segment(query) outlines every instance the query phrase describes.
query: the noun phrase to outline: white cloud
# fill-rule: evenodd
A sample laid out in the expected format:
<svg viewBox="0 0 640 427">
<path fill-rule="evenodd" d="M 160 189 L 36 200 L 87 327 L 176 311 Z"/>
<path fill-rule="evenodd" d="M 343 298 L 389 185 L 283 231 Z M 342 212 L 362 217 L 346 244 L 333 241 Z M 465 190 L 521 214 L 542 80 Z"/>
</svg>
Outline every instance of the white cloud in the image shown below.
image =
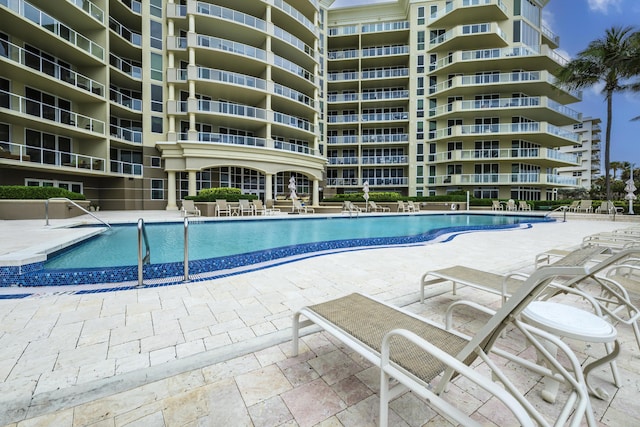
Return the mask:
<svg viewBox="0 0 640 427">
<path fill-rule="evenodd" d="M 606 15 L 609 11 L 613 9 L 618 12 L 621 11 L 621 6 L 622 0 L 587 0 L 588 6 L 591 11 L 600 12 Z"/>
</svg>

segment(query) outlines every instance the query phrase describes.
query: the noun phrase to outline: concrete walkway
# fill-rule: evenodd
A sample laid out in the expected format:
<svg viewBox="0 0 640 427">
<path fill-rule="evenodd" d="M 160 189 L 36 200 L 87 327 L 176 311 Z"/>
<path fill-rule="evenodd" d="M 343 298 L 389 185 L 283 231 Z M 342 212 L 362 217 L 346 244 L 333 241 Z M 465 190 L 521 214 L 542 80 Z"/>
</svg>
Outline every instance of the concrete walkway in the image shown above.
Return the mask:
<svg viewBox="0 0 640 427">
<path fill-rule="evenodd" d="M 38 289 L 30 298 L 0 300 L 0 425 L 111 426 L 359 426 L 377 424 L 377 370 L 323 332 L 305 336 L 302 355 L 290 358 L 291 314 L 300 307 L 338 297 L 356 291 L 372 295 L 440 321 L 452 294 L 436 292 L 426 305 L 417 304 L 420 276 L 424 271 L 460 264 L 496 272 L 530 269 L 535 255 L 550 248 L 571 248 L 577 246 L 585 235 L 629 226 L 624 217 L 594 221 L 572 217 L 566 222 L 535 224 L 528 229 L 460 234 L 451 241 L 408 247 L 364 250 L 320 256 L 230 277 L 181 285 L 80 295 L 67 288 Z M 635 396 L 640 385 L 640 360 L 630 328 L 619 327 L 623 347 L 619 362 L 624 384 L 619 390 L 610 383 L 606 370 L 593 374 L 602 376 L 603 386 L 614 397 L 608 402 L 593 399 L 598 421 L 606 426 L 640 424 L 640 407 Z M 28 257 L 40 251 L 45 241 L 77 237 L 76 230 L 44 226 L 42 221 L 0 221 L 0 262 L 20 254 Z M 393 401 L 392 425 L 447 425 L 410 392 Z M 490 403 L 476 397 L 468 397 L 468 411 L 482 422 L 505 425 Z M 176 212 L 100 213 L 110 221 L 123 220 L 176 218 Z M 466 289 L 457 298 L 467 297 L 491 305 L 498 299 Z M 578 342 L 576 351 L 589 357 L 590 351 Z M 16 292 L 15 288 L 0 288 L 0 296 Z"/>
</svg>

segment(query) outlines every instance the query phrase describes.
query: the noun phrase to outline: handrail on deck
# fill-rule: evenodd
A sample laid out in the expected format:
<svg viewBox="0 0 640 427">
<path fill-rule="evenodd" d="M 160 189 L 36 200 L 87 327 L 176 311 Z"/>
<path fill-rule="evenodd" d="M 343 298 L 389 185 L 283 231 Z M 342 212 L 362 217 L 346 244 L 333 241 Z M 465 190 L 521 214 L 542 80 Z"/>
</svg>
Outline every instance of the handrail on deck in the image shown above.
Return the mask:
<svg viewBox="0 0 640 427">
<path fill-rule="evenodd" d="M 64 197 L 53 197 L 45 200 L 45 214 L 46 226 L 49 226 L 49 219 L 48 208 L 50 200 L 64 200 L 78 208 L 82 211 L 91 216 L 106 226 L 111 230 L 111 226 L 106 222 L 95 215 L 77 203 L 68 198 Z"/>
<path fill-rule="evenodd" d="M 150 264 L 150 247 L 145 225 L 144 226 L 144 221 L 141 217 L 137 222 L 138 236 L 138 286 L 143 286 L 143 264 Z M 143 257 L 143 252 L 142 245 L 144 241 L 146 253 Z"/>
</svg>

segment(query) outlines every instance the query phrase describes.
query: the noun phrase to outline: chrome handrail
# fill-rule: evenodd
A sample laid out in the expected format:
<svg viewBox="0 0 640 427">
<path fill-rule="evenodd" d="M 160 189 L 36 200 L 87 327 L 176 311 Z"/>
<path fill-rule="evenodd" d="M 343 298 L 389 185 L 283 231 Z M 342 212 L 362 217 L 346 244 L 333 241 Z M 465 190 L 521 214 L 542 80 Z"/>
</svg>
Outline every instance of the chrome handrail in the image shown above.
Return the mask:
<svg viewBox="0 0 640 427">
<path fill-rule="evenodd" d="M 143 264 L 150 264 L 150 248 L 145 226 L 144 223 L 144 219 L 140 218 L 137 225 L 138 231 L 138 286 L 143 286 Z M 143 257 L 142 252 L 143 254 L 142 246 L 143 240 L 146 248 L 146 253 Z"/>
<path fill-rule="evenodd" d="M 88 214 L 106 226 L 110 229 L 112 227 L 108 223 L 98 217 L 80 205 L 66 197 L 53 197 L 45 200 L 45 214 L 46 226 L 50 225 L 49 224 L 48 206 L 50 200 L 64 200 L 70 203 L 84 212 Z"/>
<path fill-rule="evenodd" d="M 184 220 L 184 282 L 188 282 L 189 280 L 189 266 L 188 264 L 189 260 L 188 245 L 188 231 L 189 221 L 187 217 L 185 217 Z"/>
</svg>

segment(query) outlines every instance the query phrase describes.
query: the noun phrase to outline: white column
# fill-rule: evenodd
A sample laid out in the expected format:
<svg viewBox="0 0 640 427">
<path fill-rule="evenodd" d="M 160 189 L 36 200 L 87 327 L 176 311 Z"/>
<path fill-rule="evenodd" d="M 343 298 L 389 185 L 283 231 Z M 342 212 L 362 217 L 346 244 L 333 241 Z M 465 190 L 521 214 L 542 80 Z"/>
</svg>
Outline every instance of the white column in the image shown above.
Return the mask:
<svg viewBox="0 0 640 427">
<path fill-rule="evenodd" d="M 312 205 L 319 205 L 319 180 L 315 179 L 313 180 L 312 199 Z"/>
<path fill-rule="evenodd" d="M 196 171 L 194 171 L 190 170 L 189 172 L 188 170 L 188 195 L 191 196 L 196 196 L 197 192 L 196 181 Z"/>
<path fill-rule="evenodd" d="M 167 171 L 167 205 L 166 210 L 177 210 L 176 195 L 176 171 Z"/>
<path fill-rule="evenodd" d="M 276 200 L 273 194 L 273 174 L 266 174 L 265 177 L 265 203 L 267 199 L 272 199 Z"/>
</svg>

